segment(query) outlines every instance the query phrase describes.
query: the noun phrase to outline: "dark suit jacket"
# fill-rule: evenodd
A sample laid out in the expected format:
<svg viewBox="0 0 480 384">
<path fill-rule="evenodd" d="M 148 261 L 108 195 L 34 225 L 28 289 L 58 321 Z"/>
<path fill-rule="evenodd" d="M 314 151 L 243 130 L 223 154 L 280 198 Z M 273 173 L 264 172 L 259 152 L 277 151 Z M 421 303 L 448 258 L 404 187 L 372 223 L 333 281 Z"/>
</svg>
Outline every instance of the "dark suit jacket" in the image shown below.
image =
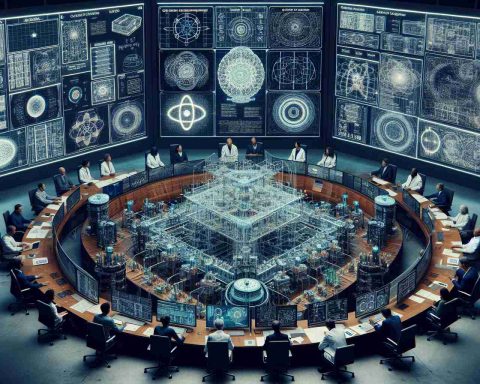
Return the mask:
<svg viewBox="0 0 480 384">
<path fill-rule="evenodd" d="M 392 166 L 388 165 L 385 167 L 381 167 L 377 170 L 372 172 L 371 173 L 372 176 L 376 176 L 382 179 L 391 183 L 395 182 L 394 181 L 394 169 Z"/>
<path fill-rule="evenodd" d="M 457 290 L 465 292 L 470 294 L 472 291 L 475 283 L 478 277 L 478 272 L 476 268 L 474 267 L 470 267 L 463 275 L 459 275 L 457 270 L 457 276 L 460 276 L 459 277 L 458 281 L 454 279 L 453 283 Z"/>
<path fill-rule="evenodd" d="M 69 179 L 68 175 L 63 176 L 59 174 L 55 175 L 54 180 L 57 190 L 62 193 L 67 191 L 74 186 L 73 182 Z"/>
<path fill-rule="evenodd" d="M 262 144 L 257 143 L 257 145 L 255 149 L 251 143 L 247 146 L 246 155 L 253 155 L 251 154 L 258 155 L 264 155 L 264 149 Z"/>
<path fill-rule="evenodd" d="M 9 223 L 10 225 L 14 225 L 19 231 L 25 231 L 27 228 L 30 222 L 30 220 L 25 219 L 22 214 L 19 214 L 15 212 L 12 212 L 9 217 Z"/>
<path fill-rule="evenodd" d="M 162 336 L 166 336 L 173 340 L 178 344 L 182 344 L 183 343 L 183 339 L 179 337 L 175 330 L 173 328 L 169 327 L 164 327 L 160 325 L 159 325 L 154 328 L 154 335 Z"/>
<path fill-rule="evenodd" d="M 188 161 L 188 157 L 186 152 L 184 150 L 182 153 L 182 157 L 178 152 L 174 151 L 176 152 L 173 155 L 173 162 L 174 164 Z"/>
<path fill-rule="evenodd" d="M 269 342 L 276 341 L 289 341 L 289 338 L 287 334 L 280 333 L 276 333 L 274 332 L 273 334 L 269 335 L 265 338 L 264 349 L 266 349 Z"/>
<path fill-rule="evenodd" d="M 402 327 L 400 317 L 396 315 L 392 315 L 392 316 L 384 320 L 381 325 L 376 325 L 375 328 L 380 334 L 383 339 L 389 338 L 398 344 L 399 339 L 400 341 Z"/>
<path fill-rule="evenodd" d="M 427 197 L 427 198 L 432 199 L 435 204 L 441 206 L 448 206 L 449 204 L 449 198 L 448 200 L 447 192 L 443 191 L 440 191 L 435 193 L 428 196 Z"/>
<path fill-rule="evenodd" d="M 20 285 L 21 289 L 30 288 L 38 288 L 42 286 L 44 286 L 43 285 L 35 281 L 35 276 L 31 275 L 25 275 L 22 270 L 14 269 L 14 272 Z"/>
</svg>

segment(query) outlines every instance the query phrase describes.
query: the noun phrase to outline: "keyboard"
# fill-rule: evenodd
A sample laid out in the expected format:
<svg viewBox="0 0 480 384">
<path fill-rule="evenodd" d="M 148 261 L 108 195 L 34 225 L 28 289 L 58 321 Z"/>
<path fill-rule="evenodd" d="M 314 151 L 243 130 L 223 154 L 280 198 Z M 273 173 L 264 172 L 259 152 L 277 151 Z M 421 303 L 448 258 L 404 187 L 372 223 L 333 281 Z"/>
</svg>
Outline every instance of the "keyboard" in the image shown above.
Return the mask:
<svg viewBox="0 0 480 384">
<path fill-rule="evenodd" d="M 187 329 L 183 328 L 172 326 L 171 328 L 179 335 L 183 335 L 186 331 L 186 330 Z"/>
<path fill-rule="evenodd" d="M 245 331 L 243 330 L 228 330 L 224 332 L 228 334 L 231 336 L 243 336 L 245 335 Z"/>
</svg>

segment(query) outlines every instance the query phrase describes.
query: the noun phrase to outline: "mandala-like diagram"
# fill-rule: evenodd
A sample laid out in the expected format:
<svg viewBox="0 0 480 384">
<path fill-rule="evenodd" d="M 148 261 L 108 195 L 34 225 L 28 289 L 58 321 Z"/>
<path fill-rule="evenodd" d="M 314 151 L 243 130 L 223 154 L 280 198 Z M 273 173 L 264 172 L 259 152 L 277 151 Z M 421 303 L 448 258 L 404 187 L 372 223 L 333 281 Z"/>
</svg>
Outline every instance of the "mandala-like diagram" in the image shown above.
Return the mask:
<svg viewBox="0 0 480 384">
<path fill-rule="evenodd" d="M 379 76 L 380 81 L 383 86 L 393 90 L 396 93 L 400 93 L 404 95 L 411 95 L 420 85 L 420 74 L 415 70 L 414 70 L 410 61 L 398 60 L 390 58 L 380 67 Z"/>
<path fill-rule="evenodd" d="M 425 154 L 430 155 L 436 154 L 439 150 L 441 146 L 441 139 L 438 133 L 430 127 L 427 127 L 422 133 L 420 137 L 420 143 Z"/>
<path fill-rule="evenodd" d="M 380 115 L 377 118 L 374 125 L 375 137 L 380 146 L 390 151 L 404 153 L 409 151 L 415 143 L 415 130 L 410 120 L 403 115 L 395 113 L 388 112 Z"/>
<path fill-rule="evenodd" d="M 73 87 L 69 89 L 68 94 L 68 98 L 71 103 L 76 104 L 80 101 L 83 96 L 83 91 L 81 87 L 77 86 L 73 86 Z"/>
<path fill-rule="evenodd" d="M 4 168 L 8 166 L 15 158 L 17 153 L 17 146 L 14 141 L 6 138 L 0 138 L 0 168 Z"/>
<path fill-rule="evenodd" d="M 33 118 L 39 118 L 45 112 L 46 106 L 46 102 L 44 98 L 40 95 L 32 95 L 28 100 L 26 104 L 26 110 L 29 116 Z"/>
<path fill-rule="evenodd" d="M 282 45 L 288 47 L 297 48 L 309 46 L 316 46 L 319 44 L 321 31 L 321 18 L 318 14 L 311 12 L 285 12 L 272 20 L 271 33 L 274 32 L 272 38 L 278 41 Z"/>
<path fill-rule="evenodd" d="M 92 145 L 96 144 L 104 127 L 104 122 L 98 115 L 95 111 L 91 110 L 92 111 L 86 111 L 78 114 L 75 122 L 72 126 L 69 132 L 69 136 L 75 143 L 78 148 L 88 147 Z"/>
<path fill-rule="evenodd" d="M 184 91 L 189 91 L 203 86 L 207 83 L 209 74 L 208 67 L 208 60 L 202 53 L 194 53 L 190 51 L 185 51 L 177 54 L 173 54 L 167 57 L 165 61 L 165 79 L 170 86 L 175 86 Z"/>
<path fill-rule="evenodd" d="M 125 137 L 136 134 L 140 130 L 142 126 L 143 120 L 143 114 L 141 106 L 137 103 L 125 103 L 115 107 L 112 114 L 112 127 L 114 131 L 117 135 Z"/>
<path fill-rule="evenodd" d="M 175 39 L 187 46 L 194 41 L 198 39 L 202 31 L 205 31 L 209 29 L 209 27 L 201 25 L 201 23 L 197 16 L 191 13 L 182 13 L 174 19 L 172 27 L 164 27 L 165 31 L 173 32 Z"/>
<path fill-rule="evenodd" d="M 277 126 L 286 132 L 294 134 L 303 132 L 311 126 L 315 119 L 315 108 L 313 103 L 309 97 L 304 94 L 298 93 L 292 93 L 283 95 L 276 99 L 273 105 L 272 112 L 273 118 Z"/>
<path fill-rule="evenodd" d="M 180 103 L 169 108 L 167 112 L 167 115 L 169 119 L 179 124 L 184 131 L 189 131 L 194 125 L 196 123 L 202 120 L 206 117 L 206 110 L 202 106 L 195 104 L 190 95 L 184 95 L 180 101 Z"/>
<path fill-rule="evenodd" d="M 251 19 L 241 16 L 237 16 L 232 19 L 228 24 L 228 33 L 232 41 L 233 41 L 239 44 L 243 44 L 251 39 L 255 31 L 255 27 Z"/>
<path fill-rule="evenodd" d="M 314 64 L 310 58 L 305 56 L 287 56 L 285 57 L 281 57 L 274 63 L 272 71 L 272 77 L 280 84 L 285 85 L 289 85 L 293 87 L 305 86 L 316 77 L 316 69 Z"/>
</svg>

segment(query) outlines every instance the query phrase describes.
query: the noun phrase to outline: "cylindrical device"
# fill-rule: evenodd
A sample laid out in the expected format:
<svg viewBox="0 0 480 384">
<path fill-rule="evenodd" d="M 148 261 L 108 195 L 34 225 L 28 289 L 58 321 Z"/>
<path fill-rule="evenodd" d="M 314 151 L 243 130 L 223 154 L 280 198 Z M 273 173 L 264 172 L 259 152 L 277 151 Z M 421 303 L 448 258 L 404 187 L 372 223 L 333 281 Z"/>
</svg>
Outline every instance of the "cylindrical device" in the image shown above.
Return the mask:
<svg viewBox="0 0 480 384">
<path fill-rule="evenodd" d="M 395 201 L 392 197 L 384 195 L 380 195 L 375 198 L 375 216 L 376 220 L 385 223 L 385 229 L 387 234 L 393 234 L 393 224 L 395 217 L 395 211 L 396 205 Z"/>
<path fill-rule="evenodd" d="M 385 225 L 383 222 L 375 220 L 369 220 L 367 227 L 367 240 L 369 244 L 377 245 L 380 249 L 384 246 L 386 242 L 386 238 Z"/>
<path fill-rule="evenodd" d="M 98 224 L 102 221 L 108 220 L 109 216 L 108 217 L 109 195 L 101 193 L 93 195 L 88 198 L 88 214 L 91 230 L 91 234 L 97 235 Z"/>
</svg>

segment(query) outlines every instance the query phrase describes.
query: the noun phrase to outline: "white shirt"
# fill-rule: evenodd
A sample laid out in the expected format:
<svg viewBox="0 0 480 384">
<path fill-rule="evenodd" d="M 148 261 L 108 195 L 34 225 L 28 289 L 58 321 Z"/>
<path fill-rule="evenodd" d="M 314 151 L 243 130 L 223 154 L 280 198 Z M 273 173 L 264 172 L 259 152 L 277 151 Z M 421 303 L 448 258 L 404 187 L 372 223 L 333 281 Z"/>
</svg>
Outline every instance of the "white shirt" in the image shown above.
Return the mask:
<svg viewBox="0 0 480 384">
<path fill-rule="evenodd" d="M 406 182 L 402 184 L 403 189 L 407 188 L 412 190 L 417 191 L 421 189 L 423 184 L 421 176 L 418 173 L 413 179 L 413 181 L 411 175 L 408 175 Z"/>
<path fill-rule="evenodd" d="M 459 213 L 452 219 L 455 223 L 452 226 L 452 227 L 461 229 L 467 224 L 469 220 L 469 215 L 467 214 L 463 214 Z"/>
<path fill-rule="evenodd" d="M 22 250 L 22 243 L 20 242 L 15 241 L 15 239 L 11 236 L 7 234 L 3 236 L 2 241 L 2 248 L 3 246 L 4 253 L 10 253 L 21 252 Z"/>
<path fill-rule="evenodd" d="M 293 148 L 289 157 L 288 160 L 300 162 L 305 162 L 306 160 L 305 156 L 305 152 L 303 148 L 300 148 L 300 149 L 297 154 L 296 152 L 296 148 Z"/>
<path fill-rule="evenodd" d="M 39 189 L 37 189 L 35 196 L 41 202 L 46 205 L 52 203 L 55 198 L 54 196 L 50 196 L 45 192 L 47 191 L 42 191 Z"/>
<path fill-rule="evenodd" d="M 226 162 L 233 162 L 238 161 L 238 150 L 236 145 L 234 144 L 231 145 L 230 150 L 227 144 L 226 144 L 222 147 L 220 160 Z"/>
<path fill-rule="evenodd" d="M 147 167 L 151 169 L 154 169 L 159 167 L 163 167 L 165 166 L 163 162 L 162 162 L 158 153 L 156 154 L 158 155 L 154 156 L 150 153 L 147 156 L 146 163 Z"/>
<path fill-rule="evenodd" d="M 328 168 L 335 168 L 336 164 L 336 155 L 333 156 L 333 157 L 323 154 L 322 158 L 321 159 L 317 164 L 317 165 Z"/>
<path fill-rule="evenodd" d="M 111 174 L 115 174 L 115 169 L 113 163 L 114 162 L 108 161 L 110 162 L 104 161 L 101 164 L 101 176 L 110 176 Z"/>
<path fill-rule="evenodd" d="M 79 178 L 81 183 L 88 183 L 92 181 L 93 181 L 93 179 L 90 173 L 90 171 L 88 167 L 81 167 L 79 171 Z"/>
<path fill-rule="evenodd" d="M 233 351 L 234 347 L 232 340 L 230 335 L 226 333 L 222 330 L 218 330 L 208 335 L 204 350 L 205 354 L 208 354 L 208 351 L 207 346 L 209 341 L 220 342 L 227 342 L 229 351 Z"/>
<path fill-rule="evenodd" d="M 462 246 L 462 252 L 467 253 L 471 253 L 475 252 L 480 243 L 480 236 L 476 236 L 478 237 L 473 237 L 467 244 L 463 245 Z"/>
<path fill-rule="evenodd" d="M 334 363 L 336 349 L 347 345 L 346 340 L 345 333 L 343 329 L 335 328 L 329 331 L 328 331 L 323 340 L 319 345 L 319 350 L 324 352 L 324 357 L 331 362 Z"/>
<path fill-rule="evenodd" d="M 62 317 L 58 315 L 58 313 L 57 306 L 52 302 L 48 304 L 51 309 L 53 314 L 55 318 L 55 325 L 57 325 L 61 323 L 63 319 Z"/>
</svg>

